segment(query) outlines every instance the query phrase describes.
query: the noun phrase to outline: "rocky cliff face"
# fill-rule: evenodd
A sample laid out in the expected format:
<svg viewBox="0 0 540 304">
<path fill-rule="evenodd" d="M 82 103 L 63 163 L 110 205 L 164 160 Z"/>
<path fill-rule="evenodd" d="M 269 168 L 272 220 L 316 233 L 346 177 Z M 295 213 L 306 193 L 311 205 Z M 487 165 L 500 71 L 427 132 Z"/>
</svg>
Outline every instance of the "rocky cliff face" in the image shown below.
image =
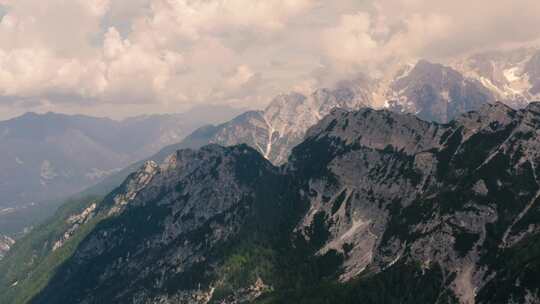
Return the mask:
<svg viewBox="0 0 540 304">
<path fill-rule="evenodd" d="M 400 263 L 417 263 L 423 272 L 438 269 L 441 290 L 447 290 L 438 301 L 457 301 L 461 303 L 504 303 L 529 301 L 538 302 L 537 286 L 532 276 L 536 268 L 525 261 L 505 261 L 506 258 L 524 253 L 522 248 L 532 245 L 537 237 L 536 206 L 539 196 L 536 168 L 540 160 L 538 150 L 539 140 L 537 130 L 539 121 L 538 104 L 533 104 L 523 111 L 517 112 L 501 104 L 495 104 L 465 115 L 448 125 L 427 124 L 412 117 L 368 110 L 354 113 L 336 112 L 311 131 L 306 141 L 295 150 L 295 155 L 312 155 L 330 143 L 334 147 L 331 151 L 345 151 L 321 157 L 326 162 L 320 163 L 321 177 L 309 181 L 305 193 L 310 193 L 312 210 L 298 228 L 311 227 L 313 220 L 311 216 L 323 213 L 329 234 L 319 254 L 334 249 L 343 254 L 344 260 L 340 278 L 345 281 L 367 272 L 384 272 Z M 308 156 L 292 161 L 300 170 L 314 170 Z M 505 269 L 509 263 L 515 263 L 515 270 Z M 531 251 L 530 255 L 537 255 L 538 251 Z"/>
<path fill-rule="evenodd" d="M 390 303 L 539 303 L 538 257 L 540 181 L 536 169 L 540 162 L 540 105 L 536 103 L 518 111 L 497 103 L 463 115 L 448 124 L 425 122 L 411 115 L 368 109 L 356 111 L 334 110 L 308 131 L 305 140 L 294 149 L 286 165 L 276 168 L 259 153 L 245 145 L 227 148 L 211 145 L 198 151 L 184 150 L 176 152 L 160 165 L 149 163 L 104 200 L 93 212 L 105 217 L 59 269 L 46 288 L 34 299 L 32 303 L 249 303 Z"/>
<path fill-rule="evenodd" d="M 540 66 L 538 63 L 540 59 L 540 51 L 536 48 L 519 48 L 510 50 L 484 52 L 456 60 L 451 65 L 457 70 L 467 77 L 476 79 L 480 82 L 495 95 L 497 99 L 505 102 L 515 108 L 521 108 L 526 106 L 530 102 L 538 99 L 540 91 L 540 80 L 539 76 L 540 70 Z"/>
<path fill-rule="evenodd" d="M 230 122 L 220 126 L 218 132 L 210 138 L 208 142 L 227 146 L 244 143 L 249 145 L 275 164 L 281 164 L 286 162 L 292 148 L 302 141 L 306 131 L 334 109 L 339 108 L 352 110 L 371 105 L 369 96 L 363 92 L 344 85 L 333 90 L 327 89 L 320 89 L 307 96 L 297 93 L 284 94 L 276 97 L 264 111 L 258 112 L 248 112 Z"/>
<path fill-rule="evenodd" d="M 9 237 L 4 235 L 0 235 L 0 260 L 4 257 L 13 245 L 15 242 L 14 240 Z"/>
<path fill-rule="evenodd" d="M 467 78 L 457 71 L 449 67 L 420 60 L 410 71 L 397 77 L 390 85 L 387 94 L 387 108 L 394 111 L 408 113 L 412 113 L 425 120 L 445 123 L 466 112 L 476 110 L 486 103 L 492 103 L 496 100 L 494 94 L 477 80 Z"/>
</svg>

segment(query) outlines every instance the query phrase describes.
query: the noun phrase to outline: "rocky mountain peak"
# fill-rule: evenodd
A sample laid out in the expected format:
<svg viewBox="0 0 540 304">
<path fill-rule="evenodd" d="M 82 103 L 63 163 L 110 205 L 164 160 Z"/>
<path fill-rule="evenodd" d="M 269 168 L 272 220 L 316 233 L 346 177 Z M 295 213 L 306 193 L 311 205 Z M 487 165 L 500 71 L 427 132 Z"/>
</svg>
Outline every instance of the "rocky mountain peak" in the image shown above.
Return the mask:
<svg viewBox="0 0 540 304">
<path fill-rule="evenodd" d="M 389 89 L 386 94 L 388 101 L 386 104 L 387 108 L 393 111 L 405 113 L 412 113 L 425 120 L 446 123 L 465 112 L 478 109 L 481 105 L 495 101 L 494 100 L 493 94 L 480 83 L 475 80 L 466 78 L 457 71 L 449 67 L 429 62 L 425 60 L 421 60 L 406 74 L 397 78 L 389 85 Z"/>
<path fill-rule="evenodd" d="M 528 77 L 528 80 L 530 84 L 529 93 L 533 96 L 540 95 L 540 51 L 536 51 L 532 56 L 528 62 L 527 62 L 523 68 L 524 72 Z"/>
<path fill-rule="evenodd" d="M 527 107 L 526 108 L 528 111 L 533 112 L 537 114 L 540 114 L 540 103 L 539 101 L 536 101 L 529 103 Z"/>
<path fill-rule="evenodd" d="M 536 89 L 540 78 L 538 76 L 540 66 L 536 63 L 540 57 L 538 48 L 520 48 L 516 49 L 485 52 L 466 57 L 455 61 L 452 66 L 468 77 L 476 79 L 495 95 L 497 100 L 501 100 L 515 108 L 522 108 L 537 97 Z"/>
<path fill-rule="evenodd" d="M 389 148 L 410 153 L 432 146 L 432 136 L 438 135 L 438 126 L 429 123 L 421 120 L 414 115 L 406 114 L 404 115 L 386 110 L 375 110 L 368 108 L 363 108 L 359 110 L 351 112 L 339 109 L 334 110 L 318 124 L 307 132 L 306 140 L 318 138 L 333 138 L 350 145 L 362 146 L 382 150 Z"/>
<path fill-rule="evenodd" d="M 217 131 L 209 138 L 208 142 L 228 146 L 236 144 L 245 143 L 259 151 L 264 157 L 276 164 L 283 164 L 287 159 L 291 149 L 303 139 L 306 131 L 334 109 L 341 108 L 352 110 L 369 104 L 369 94 L 360 88 L 346 83 L 342 83 L 334 89 L 317 89 L 312 94 L 306 95 L 295 92 L 280 95 L 273 99 L 264 111 L 254 111 L 248 112 L 218 127 Z"/>
<path fill-rule="evenodd" d="M 484 129 L 490 126 L 494 127 L 496 125 L 499 127 L 505 127 L 511 123 L 515 122 L 518 112 L 502 102 L 496 102 L 494 103 L 482 105 L 478 110 L 465 113 L 456 119 L 456 123 L 457 123 L 465 127 L 465 129 L 476 131 L 480 129 Z"/>
<path fill-rule="evenodd" d="M 416 64 L 407 76 L 411 76 L 412 79 L 419 79 L 425 81 L 429 79 L 434 80 L 439 83 L 444 83 L 447 79 L 449 80 L 453 78 L 461 78 L 460 74 L 455 70 L 451 68 L 438 63 L 434 63 L 424 59 L 420 59 Z"/>
<path fill-rule="evenodd" d="M 161 172 L 160 167 L 153 161 L 146 161 L 140 169 L 130 175 L 113 195 L 112 201 L 113 205 L 109 211 L 109 215 L 116 214 L 120 212 L 137 196 L 139 192 L 147 186 L 155 176 Z"/>
</svg>

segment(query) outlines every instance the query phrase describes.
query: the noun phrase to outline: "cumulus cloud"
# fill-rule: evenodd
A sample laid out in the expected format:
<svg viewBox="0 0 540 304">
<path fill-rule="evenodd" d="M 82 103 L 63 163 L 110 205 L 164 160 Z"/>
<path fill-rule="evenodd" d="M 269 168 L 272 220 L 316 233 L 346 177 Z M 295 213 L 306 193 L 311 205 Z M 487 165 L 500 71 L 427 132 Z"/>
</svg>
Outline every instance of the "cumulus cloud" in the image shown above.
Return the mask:
<svg viewBox="0 0 540 304">
<path fill-rule="evenodd" d="M 385 0 L 374 2 L 368 7 L 353 14 L 344 14 L 337 25 L 325 31 L 324 46 L 327 54 L 338 62 L 343 61 L 354 64 L 364 64 L 368 62 L 379 64 L 395 59 L 425 58 L 439 60 L 485 49 L 500 48 L 509 45 L 527 44 L 540 38 L 540 22 L 536 15 L 540 8 L 540 2 L 535 0 L 499 1 L 482 0 L 472 1 Z"/>
<path fill-rule="evenodd" d="M 131 42 L 129 39 L 123 39 L 115 28 L 110 28 L 105 35 L 102 63 L 104 66 L 104 71 L 103 76 L 105 84 L 100 92 L 103 97 L 109 100 L 121 100 L 128 103 L 147 102 L 155 99 L 168 88 L 169 82 L 174 76 L 177 71 L 182 68 L 184 61 L 182 54 L 168 49 L 159 49 Z"/>
<path fill-rule="evenodd" d="M 102 81 L 99 76 L 100 62 L 96 56 L 99 52 L 90 43 L 91 37 L 100 31 L 100 19 L 107 10 L 108 2 L 101 0 L 88 1 L 84 0 L 79 0 L 67 2 L 58 0 L 36 2 L 28 0 L 2 0 L 7 12 L 0 21 L 0 95 L 5 96 L 18 96 L 22 99 L 31 96 L 38 96 L 48 94 L 66 94 L 86 96 L 94 95 L 99 91 Z"/>
<path fill-rule="evenodd" d="M 368 1 L 346 0 L 326 1 L 318 0 L 10 0 L 0 0 L 0 117 L 7 117 L 26 110 L 51 110 L 122 116 L 136 113 L 177 111 L 199 103 L 226 103 L 261 108 L 276 94 L 290 89 L 305 92 L 360 72 L 376 70 L 385 64 L 420 58 L 443 60 L 478 50 L 530 43 L 540 38 L 540 22 L 536 15 L 540 8 L 538 0 L 465 1 L 391 0 Z"/>
<path fill-rule="evenodd" d="M 236 69 L 235 73 L 231 75 L 232 76 L 227 79 L 227 85 L 232 88 L 240 88 L 251 80 L 252 80 L 255 75 L 253 71 L 246 65 L 241 65 L 236 68 Z"/>
<path fill-rule="evenodd" d="M 199 39 L 202 35 L 224 32 L 234 29 L 244 29 L 265 31 L 266 30 L 274 31 L 283 29 L 288 18 L 304 10 L 310 6 L 312 0 L 275 0 L 257 1 L 235 0 L 202 1 L 182 0 L 153 0 L 150 5 L 152 13 L 150 17 L 137 24 L 136 32 L 140 31 L 140 35 L 151 34 L 158 28 L 163 35 L 159 38 L 158 42 L 163 44 L 174 43 L 175 38 Z M 157 37 L 148 37 L 145 39 L 154 39 Z"/>
<path fill-rule="evenodd" d="M 245 54 L 232 46 L 243 40 L 247 41 L 254 37 L 271 36 L 286 30 L 289 19 L 302 13 L 313 5 L 313 0 L 269 0 L 263 1 L 241 0 L 76 0 L 72 1 L 52 0 L 0 0 L 5 12 L 0 21 L 0 95 L 4 97 L 0 102 L 23 108 L 42 104 L 45 99 L 48 106 L 58 104 L 58 108 L 69 107 L 69 98 L 58 98 L 58 96 L 70 96 L 72 103 L 94 101 L 94 105 L 107 104 L 150 104 L 148 108 L 210 102 L 226 102 L 227 98 L 237 99 L 243 91 L 256 93 L 257 75 L 244 60 Z"/>
<path fill-rule="evenodd" d="M 334 59 L 348 63 L 364 64 L 377 55 L 378 42 L 373 38 L 371 28 L 372 24 L 371 16 L 365 12 L 360 12 L 353 14 L 346 14 L 341 17 L 339 23 L 334 27 L 323 30 L 323 43 L 328 54 Z"/>
</svg>

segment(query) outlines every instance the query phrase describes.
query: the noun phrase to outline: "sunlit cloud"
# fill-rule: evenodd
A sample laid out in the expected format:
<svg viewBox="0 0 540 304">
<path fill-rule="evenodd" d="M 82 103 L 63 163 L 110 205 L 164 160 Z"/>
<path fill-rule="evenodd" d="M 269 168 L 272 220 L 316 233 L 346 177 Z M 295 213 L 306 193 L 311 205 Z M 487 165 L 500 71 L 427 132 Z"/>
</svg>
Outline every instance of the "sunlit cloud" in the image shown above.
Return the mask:
<svg viewBox="0 0 540 304">
<path fill-rule="evenodd" d="M 475 51 L 513 45 L 529 44 L 540 39 L 540 20 L 536 14 L 540 9 L 540 2 L 533 0 L 501 1 L 466 1 L 388 0 L 377 1 L 267 0 L 46 0 L 0 0 L 0 119 L 28 110 L 40 110 L 44 105 L 38 101 L 47 100 L 49 110 L 95 113 L 95 109 L 107 109 L 107 116 L 130 116 L 134 110 L 146 112 L 178 111 L 202 103 L 219 103 L 261 108 L 274 96 L 288 90 L 307 91 L 359 73 L 368 73 L 390 63 L 422 58 L 441 61 Z M 128 112 L 126 105 L 133 105 Z"/>
</svg>

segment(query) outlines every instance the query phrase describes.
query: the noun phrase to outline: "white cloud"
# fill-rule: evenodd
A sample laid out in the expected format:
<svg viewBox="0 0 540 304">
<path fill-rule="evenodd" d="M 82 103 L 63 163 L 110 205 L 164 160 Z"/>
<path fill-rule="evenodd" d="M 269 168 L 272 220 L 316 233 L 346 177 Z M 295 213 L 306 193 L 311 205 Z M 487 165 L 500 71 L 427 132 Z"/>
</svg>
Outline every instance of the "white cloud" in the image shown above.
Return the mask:
<svg viewBox="0 0 540 304">
<path fill-rule="evenodd" d="M 33 97 L 39 98 L 44 95 L 53 94 L 79 95 L 86 98 L 98 94 L 103 82 L 100 76 L 101 63 L 96 55 L 100 53 L 91 44 L 91 37 L 98 34 L 100 30 L 100 19 L 107 10 L 108 2 L 101 0 L 89 1 L 85 0 L 67 1 L 53 0 L 49 1 L 11 0 L 4 0 L 3 5 L 7 5 L 7 12 L 0 22 L 0 94 L 4 96 Z"/>
<path fill-rule="evenodd" d="M 355 14 L 348 13 L 343 15 L 338 25 L 327 30 L 324 42 L 327 51 L 327 55 L 339 61 L 345 61 L 351 64 L 361 64 L 367 61 L 380 63 L 397 58 L 401 59 L 416 58 L 442 59 L 488 48 L 496 48 L 509 44 L 527 43 L 540 38 L 540 22 L 536 15 L 540 10 L 540 2 L 535 0 L 499 1 L 484 0 L 470 1 L 461 0 L 455 1 L 409 0 L 384 0 L 374 2 L 370 8 L 364 8 Z M 340 45 L 343 51 L 339 52 Z"/>
<path fill-rule="evenodd" d="M 255 73 L 246 65 L 241 65 L 237 67 L 235 72 L 232 76 L 228 78 L 226 82 L 229 87 L 234 88 L 240 88 L 251 80 L 252 80 L 255 75 Z"/>
<path fill-rule="evenodd" d="M 324 46 L 329 55 L 338 61 L 348 63 L 363 64 L 375 57 L 378 46 L 377 41 L 372 37 L 371 28 L 371 16 L 365 12 L 361 12 L 351 15 L 347 14 L 342 16 L 338 25 L 323 31 L 323 40 Z"/>
<path fill-rule="evenodd" d="M 110 8 L 110 0 L 84 0 L 86 1 L 81 1 L 83 5 L 85 5 L 90 13 L 96 16 L 101 16 L 105 15 Z"/>
<path fill-rule="evenodd" d="M 259 107 L 279 93 L 290 89 L 307 91 L 335 80 L 378 67 L 383 63 L 414 58 L 443 59 L 479 49 L 525 43 L 540 39 L 539 0 L 464 1 L 392 0 L 368 1 L 344 0 L 329 1 L 316 0 L 0 0 L 0 118 L 25 110 L 43 109 L 61 111 L 93 113 L 97 111 L 113 115 L 134 114 L 124 105 L 130 103 L 130 109 L 147 112 L 174 111 L 200 103 L 231 103 Z"/>
<path fill-rule="evenodd" d="M 288 19 L 312 6 L 312 0 L 268 0 L 264 1 L 242 0 L 149 0 L 137 1 L 137 7 L 124 15 L 121 11 L 130 6 L 131 0 L 76 0 L 72 1 L 52 0 L 2 0 L 1 4 L 8 8 L 0 23 L 0 95 L 4 96 L 3 100 L 40 100 L 46 97 L 62 95 L 103 103 L 156 103 L 164 105 L 179 103 L 210 102 L 212 98 L 224 98 L 238 94 L 238 90 L 246 88 L 256 74 L 241 60 L 242 55 L 226 46 L 228 38 L 236 32 L 240 35 L 270 35 L 285 30 Z M 129 23 L 130 30 L 123 29 L 125 38 L 115 26 L 103 29 L 103 21 L 121 26 Z M 66 102 L 65 98 L 60 102 L 48 97 L 52 104 Z"/>
<path fill-rule="evenodd" d="M 257 0 L 223 0 L 203 1 L 181 0 L 153 0 L 151 4 L 152 17 L 139 24 L 139 29 L 143 32 L 159 30 L 164 34 L 160 39 L 164 42 L 171 38 L 180 38 L 197 39 L 206 34 L 223 32 L 231 29 L 268 30 L 272 31 L 283 29 L 288 18 L 308 8 L 311 4 L 312 0 L 267 0 L 263 1 Z"/>
<path fill-rule="evenodd" d="M 129 103 L 146 102 L 163 98 L 162 93 L 167 90 L 167 86 L 169 82 L 174 76 L 177 70 L 183 66 L 183 57 L 180 53 L 166 49 L 158 49 L 139 44 L 133 43 L 128 39 L 123 39 L 115 28 L 110 28 L 105 36 L 102 61 L 105 66 L 104 72 L 105 86 L 101 92 L 106 99 Z"/>
<path fill-rule="evenodd" d="M 59 57 L 49 50 L 42 48 L 21 48 L 5 52 L 7 51 L 0 50 L 0 94 L 4 96 L 13 96 L 30 97 L 51 94 L 79 95 L 82 97 L 92 97 L 97 95 L 102 89 L 104 85 L 104 79 L 100 76 L 103 69 L 101 61 L 86 60 L 83 62 L 77 58 L 65 58 Z"/>
</svg>

